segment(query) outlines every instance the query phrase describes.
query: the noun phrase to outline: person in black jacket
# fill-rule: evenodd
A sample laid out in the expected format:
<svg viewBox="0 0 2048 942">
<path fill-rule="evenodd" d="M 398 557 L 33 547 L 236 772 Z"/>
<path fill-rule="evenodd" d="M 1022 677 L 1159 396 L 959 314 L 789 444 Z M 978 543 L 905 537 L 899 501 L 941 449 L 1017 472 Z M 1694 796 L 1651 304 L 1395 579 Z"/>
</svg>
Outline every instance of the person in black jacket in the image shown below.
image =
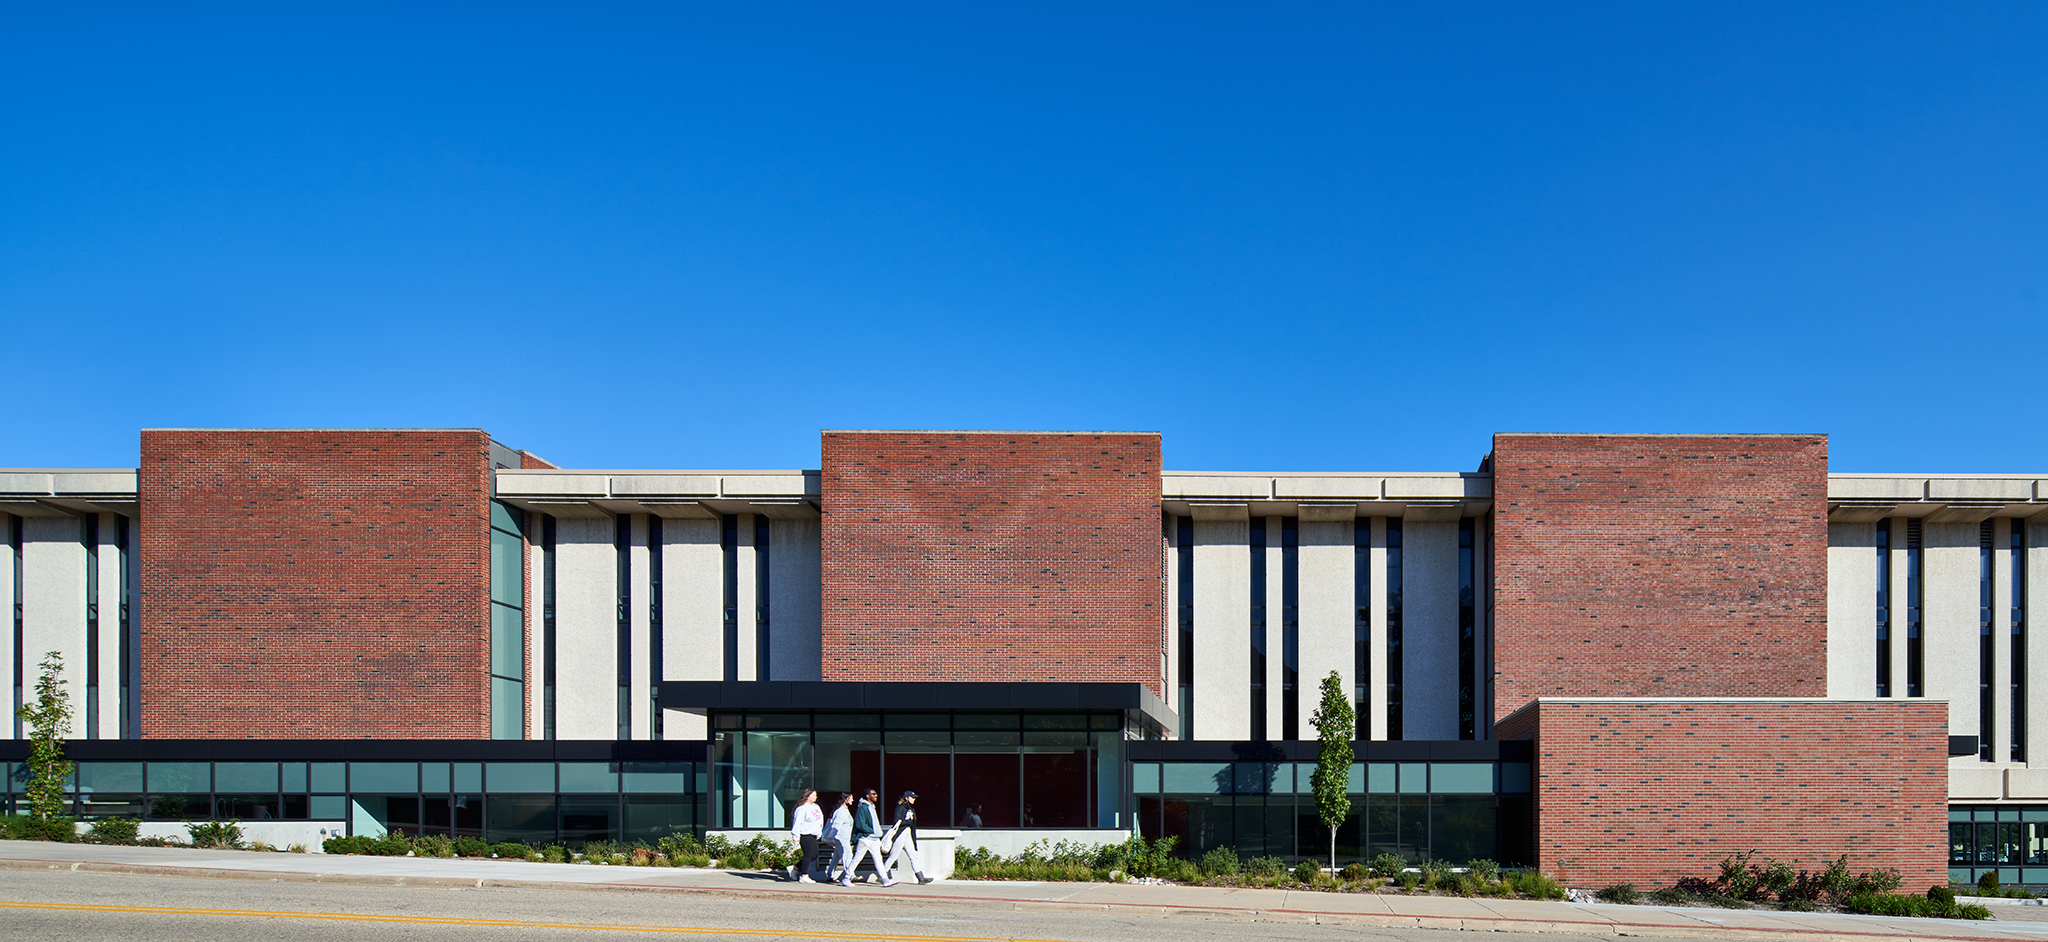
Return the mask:
<svg viewBox="0 0 2048 942">
<path fill-rule="evenodd" d="M 914 791 L 905 791 L 896 808 L 895 823 L 886 844 L 891 848 L 884 875 L 891 871 L 899 860 L 908 864 L 919 883 L 928 884 L 935 880 L 924 872 L 916 836 L 916 816 L 915 807 L 917 796 Z M 884 886 L 896 881 L 885 879 Z"/>
</svg>

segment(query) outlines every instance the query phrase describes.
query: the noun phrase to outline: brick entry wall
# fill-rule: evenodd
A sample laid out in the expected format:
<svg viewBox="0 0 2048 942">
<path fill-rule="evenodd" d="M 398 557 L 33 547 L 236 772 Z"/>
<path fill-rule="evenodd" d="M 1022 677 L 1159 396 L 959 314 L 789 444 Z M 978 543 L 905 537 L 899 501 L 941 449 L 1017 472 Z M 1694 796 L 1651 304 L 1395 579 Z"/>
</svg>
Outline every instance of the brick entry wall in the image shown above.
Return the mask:
<svg viewBox="0 0 2048 942">
<path fill-rule="evenodd" d="M 1543 700 L 1498 722 L 1499 739 L 1536 738 L 1536 842 L 1538 867 L 1573 886 L 1595 888 L 1629 881 L 1649 890 L 1689 876 L 1712 877 L 1725 856 L 1753 851 L 1802 869 L 1818 869 L 1845 853 L 1854 872 L 1889 866 L 1902 871 L 1906 893 L 1947 881 L 1947 707 L 1944 701 L 1898 699 L 1877 701 L 1774 700 L 1606 701 Z"/>
<path fill-rule="evenodd" d="M 480 430 L 149 430 L 141 433 L 141 733 L 148 738 L 489 738 L 489 437 Z"/>
<path fill-rule="evenodd" d="M 1153 433 L 826 432 L 821 442 L 823 679 L 830 681 L 1015 681 L 1142 682 L 1162 696 L 1164 548 L 1161 535 L 1160 437 Z"/>
<path fill-rule="evenodd" d="M 1818 697 L 1826 694 L 1827 440 L 1822 435 L 1502 435 L 1494 438 L 1495 548 L 1495 716 L 1545 696 L 1715 696 Z"/>
</svg>

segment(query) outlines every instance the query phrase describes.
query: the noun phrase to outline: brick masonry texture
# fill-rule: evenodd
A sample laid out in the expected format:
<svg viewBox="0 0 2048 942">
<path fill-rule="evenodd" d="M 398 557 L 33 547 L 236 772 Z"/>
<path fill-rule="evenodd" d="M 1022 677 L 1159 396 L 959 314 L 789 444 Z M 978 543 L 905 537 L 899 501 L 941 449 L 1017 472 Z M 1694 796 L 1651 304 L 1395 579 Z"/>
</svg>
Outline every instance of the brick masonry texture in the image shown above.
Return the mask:
<svg viewBox="0 0 2048 942">
<path fill-rule="evenodd" d="M 1497 717 L 1543 696 L 1823 696 L 1826 688 L 1827 439 L 1819 435 L 1652 436 L 1500 435 L 1494 439 L 1495 549 L 1495 701 Z"/>
<path fill-rule="evenodd" d="M 1160 438 L 1153 434 L 886 432 L 824 432 L 821 446 L 823 679 L 851 681 L 1031 681 L 1142 682 L 1161 694 L 1163 657 Z"/>
<path fill-rule="evenodd" d="M 149 430 L 141 433 L 141 733 L 148 738 L 487 738 L 489 734 L 489 439 L 478 430 Z"/>
<path fill-rule="evenodd" d="M 1854 872 L 1890 866 L 1902 872 L 1905 892 L 1947 882 L 1947 708 L 1944 702 L 1902 698 L 1894 701 L 1633 702 L 1543 701 L 1518 712 L 1495 727 L 1501 738 L 1536 737 L 1537 865 L 1573 886 L 1598 887 L 1627 882 L 1647 888 L 1671 885 L 1681 877 L 1713 877 L 1724 856 L 1752 852 L 1814 871 L 1845 853 Z"/>
</svg>

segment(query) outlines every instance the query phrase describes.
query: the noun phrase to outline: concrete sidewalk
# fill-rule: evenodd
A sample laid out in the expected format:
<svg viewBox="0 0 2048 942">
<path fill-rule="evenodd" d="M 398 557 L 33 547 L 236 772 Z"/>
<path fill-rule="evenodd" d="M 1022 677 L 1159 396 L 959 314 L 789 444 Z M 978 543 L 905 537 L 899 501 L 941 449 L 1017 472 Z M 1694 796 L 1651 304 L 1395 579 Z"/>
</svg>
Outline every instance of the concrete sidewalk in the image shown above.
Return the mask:
<svg viewBox="0 0 2048 942">
<path fill-rule="evenodd" d="M 1752 910 L 1643 906 L 1301 891 L 1087 883 L 1036 883 L 947 880 L 923 886 L 907 882 L 894 887 L 795 884 L 763 872 L 558 864 L 472 859 L 362 857 L 0 841 L 0 870 L 50 870 L 325 883 L 693 893 L 737 898 L 862 896 L 918 905 L 1145 911 L 1150 914 L 1253 918 L 1339 924 L 1494 931 L 1546 931 L 1730 939 L 1796 939 L 1811 942 L 1893 942 L 1904 939 L 1981 940 L 2048 940 L 2048 906 L 1992 905 L 1996 920 L 1981 922 Z"/>
</svg>

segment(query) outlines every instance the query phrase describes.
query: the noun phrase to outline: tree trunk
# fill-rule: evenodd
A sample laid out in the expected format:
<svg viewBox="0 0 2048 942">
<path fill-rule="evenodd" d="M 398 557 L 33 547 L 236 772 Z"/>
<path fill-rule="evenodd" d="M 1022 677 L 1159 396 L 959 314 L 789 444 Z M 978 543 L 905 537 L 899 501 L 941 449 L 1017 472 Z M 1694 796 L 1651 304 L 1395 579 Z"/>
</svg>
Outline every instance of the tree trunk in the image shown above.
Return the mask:
<svg viewBox="0 0 2048 942">
<path fill-rule="evenodd" d="M 1330 850 L 1331 872 L 1334 880 L 1336 874 L 1335 857 L 1335 839 L 1338 827 L 1336 825 L 1330 826 Z"/>
</svg>

